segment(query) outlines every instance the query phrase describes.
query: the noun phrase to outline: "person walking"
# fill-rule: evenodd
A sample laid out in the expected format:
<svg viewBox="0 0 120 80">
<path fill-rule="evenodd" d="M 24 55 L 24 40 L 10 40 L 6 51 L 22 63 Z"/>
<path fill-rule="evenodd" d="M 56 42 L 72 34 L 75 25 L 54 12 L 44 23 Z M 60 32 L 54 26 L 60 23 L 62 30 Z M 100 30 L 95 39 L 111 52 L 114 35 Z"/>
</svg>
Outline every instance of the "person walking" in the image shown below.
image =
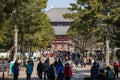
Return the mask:
<svg viewBox="0 0 120 80">
<path fill-rule="evenodd" d="M 56 67 L 58 63 L 58 61 L 56 59 L 54 62 L 54 67 Z"/>
<path fill-rule="evenodd" d="M 12 68 L 13 76 L 13 80 L 18 80 L 19 72 L 19 64 L 17 60 L 16 60 Z"/>
<path fill-rule="evenodd" d="M 115 74 L 115 77 L 118 78 L 119 76 L 118 77 L 119 69 L 119 61 L 115 61 L 113 65 Z"/>
<path fill-rule="evenodd" d="M 75 53 L 72 53 L 72 61 L 74 65 L 75 63 L 75 55 L 76 57 Z"/>
<path fill-rule="evenodd" d="M 56 68 L 57 80 L 63 80 L 64 76 L 63 78 L 63 73 L 64 67 L 61 61 L 58 61 L 58 66 L 57 64 Z"/>
<path fill-rule="evenodd" d="M 32 65 L 33 68 L 34 66 L 34 62 L 32 58 L 29 59 L 31 65 Z"/>
<path fill-rule="evenodd" d="M 86 68 L 87 58 L 85 56 L 83 59 L 84 64 L 84 68 Z"/>
<path fill-rule="evenodd" d="M 41 80 L 42 80 L 43 68 L 44 70 L 43 65 L 43 64 L 40 60 L 39 63 L 37 65 L 37 72 L 38 76 L 40 79 Z"/>
<path fill-rule="evenodd" d="M 99 67 L 98 71 L 102 70 L 104 66 L 103 65 L 102 59 L 101 57 L 98 61 L 98 67 Z"/>
<path fill-rule="evenodd" d="M 75 67 L 78 67 L 79 63 L 79 60 L 76 56 L 75 61 Z"/>
<path fill-rule="evenodd" d="M 109 80 L 115 80 L 115 75 L 109 66 L 108 68 L 107 66 L 106 71 L 107 69 L 106 75 L 106 79 Z"/>
<path fill-rule="evenodd" d="M 55 75 L 54 64 L 51 64 L 49 69 L 48 72 L 48 80 L 55 80 Z"/>
<path fill-rule="evenodd" d="M 30 61 L 29 60 L 26 66 L 26 73 L 27 75 L 26 80 L 31 80 L 31 76 L 33 69 L 33 67 Z"/>
<path fill-rule="evenodd" d="M 98 76 L 98 67 L 96 62 L 94 62 L 92 67 L 91 68 L 91 77 L 93 80 L 97 80 Z"/>
<path fill-rule="evenodd" d="M 94 58 L 91 58 L 91 63 L 92 65 L 95 61 Z"/>
<path fill-rule="evenodd" d="M 70 66 L 69 67 L 69 63 L 66 63 L 65 65 L 64 72 L 65 80 L 71 80 L 72 74 L 72 70 Z"/>
<path fill-rule="evenodd" d="M 84 62 L 83 57 L 81 57 L 80 60 L 81 68 L 83 68 Z"/>
<path fill-rule="evenodd" d="M 49 65 L 49 59 L 46 59 L 43 65 L 44 71 L 44 80 L 46 80 L 47 77 L 48 79 L 48 71 L 50 66 Z"/>
<path fill-rule="evenodd" d="M 80 59 L 80 53 L 77 53 L 77 57 L 79 61 Z"/>
</svg>

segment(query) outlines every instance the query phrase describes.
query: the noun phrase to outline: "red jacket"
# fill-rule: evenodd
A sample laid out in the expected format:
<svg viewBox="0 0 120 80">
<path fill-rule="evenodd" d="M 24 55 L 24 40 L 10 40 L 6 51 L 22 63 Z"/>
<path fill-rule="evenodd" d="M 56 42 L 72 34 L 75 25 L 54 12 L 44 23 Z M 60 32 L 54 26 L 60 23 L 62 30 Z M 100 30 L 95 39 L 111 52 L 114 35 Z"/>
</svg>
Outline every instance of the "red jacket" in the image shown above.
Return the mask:
<svg viewBox="0 0 120 80">
<path fill-rule="evenodd" d="M 68 67 L 68 76 L 71 77 L 72 77 L 72 71 L 71 67 Z M 64 71 L 64 76 L 66 76 L 66 70 L 67 68 L 65 66 Z"/>
<path fill-rule="evenodd" d="M 113 67 L 119 67 L 120 65 L 120 63 L 117 61 L 115 61 L 113 65 L 115 66 Z"/>
</svg>

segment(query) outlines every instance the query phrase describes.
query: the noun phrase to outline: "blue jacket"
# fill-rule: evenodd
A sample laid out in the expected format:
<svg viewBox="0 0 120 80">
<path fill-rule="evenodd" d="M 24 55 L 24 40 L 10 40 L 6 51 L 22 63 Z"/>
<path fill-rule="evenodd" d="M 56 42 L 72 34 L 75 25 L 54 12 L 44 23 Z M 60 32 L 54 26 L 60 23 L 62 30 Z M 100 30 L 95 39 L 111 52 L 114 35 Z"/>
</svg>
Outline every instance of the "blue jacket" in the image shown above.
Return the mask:
<svg viewBox="0 0 120 80">
<path fill-rule="evenodd" d="M 14 65 L 12 68 L 12 71 L 14 75 L 19 75 L 19 69 L 18 65 Z"/>
<path fill-rule="evenodd" d="M 26 69 L 26 73 L 32 73 L 33 69 L 32 65 L 31 64 L 27 64 Z"/>
<path fill-rule="evenodd" d="M 64 67 L 63 64 L 58 64 L 56 67 L 56 71 L 57 75 L 60 75 L 60 72 L 63 71 Z"/>
</svg>

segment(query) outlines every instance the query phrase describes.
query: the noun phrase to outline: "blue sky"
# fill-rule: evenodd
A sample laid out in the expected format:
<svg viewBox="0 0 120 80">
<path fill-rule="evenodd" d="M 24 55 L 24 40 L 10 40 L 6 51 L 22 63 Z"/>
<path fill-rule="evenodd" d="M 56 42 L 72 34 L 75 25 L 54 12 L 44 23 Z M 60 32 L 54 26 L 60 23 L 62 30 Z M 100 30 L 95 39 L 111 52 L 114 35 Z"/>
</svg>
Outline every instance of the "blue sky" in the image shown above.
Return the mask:
<svg viewBox="0 0 120 80">
<path fill-rule="evenodd" d="M 48 11 L 51 7 L 52 6 L 55 8 L 64 8 L 68 5 L 70 4 L 68 3 L 75 3 L 77 1 L 75 0 L 48 0 L 47 5 L 46 11 Z"/>
</svg>

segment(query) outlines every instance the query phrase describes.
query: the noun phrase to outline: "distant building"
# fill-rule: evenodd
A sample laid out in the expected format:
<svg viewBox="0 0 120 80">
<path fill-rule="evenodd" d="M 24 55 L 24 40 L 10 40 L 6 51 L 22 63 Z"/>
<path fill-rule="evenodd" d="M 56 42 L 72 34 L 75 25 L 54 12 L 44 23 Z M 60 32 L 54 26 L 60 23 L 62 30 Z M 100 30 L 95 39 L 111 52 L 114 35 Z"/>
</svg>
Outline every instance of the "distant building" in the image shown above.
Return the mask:
<svg viewBox="0 0 120 80">
<path fill-rule="evenodd" d="M 69 50 L 69 46 L 68 43 L 69 39 L 67 35 L 67 32 L 70 27 L 72 24 L 72 20 L 68 19 L 65 19 L 63 16 L 63 14 L 67 13 L 71 13 L 70 12 L 68 9 L 64 8 L 51 8 L 48 12 L 47 10 L 47 14 L 51 22 L 51 24 L 55 32 L 56 37 L 55 40 L 53 40 L 51 45 L 54 50 Z"/>
</svg>

